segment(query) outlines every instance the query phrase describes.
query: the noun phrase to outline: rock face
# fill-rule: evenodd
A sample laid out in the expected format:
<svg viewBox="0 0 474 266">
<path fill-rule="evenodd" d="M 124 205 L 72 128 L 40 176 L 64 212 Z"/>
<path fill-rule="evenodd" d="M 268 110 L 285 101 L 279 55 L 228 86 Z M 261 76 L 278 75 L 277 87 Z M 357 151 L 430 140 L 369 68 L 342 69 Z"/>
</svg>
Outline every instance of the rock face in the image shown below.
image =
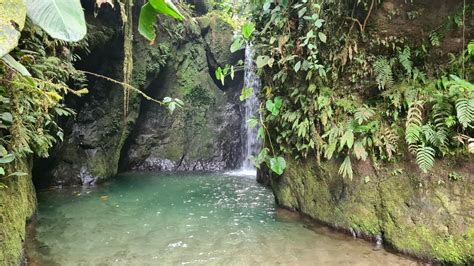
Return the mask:
<svg viewBox="0 0 474 266">
<path fill-rule="evenodd" d="M 278 203 L 285 207 L 302 212 L 317 220 L 336 228 L 352 232 L 357 235 L 375 239 L 381 236 L 385 244 L 405 253 L 426 259 L 457 264 L 474 262 L 474 165 L 468 161 L 458 162 L 443 161 L 438 163 L 437 169 L 432 171 L 433 175 L 424 175 L 418 171 L 417 167 L 408 162 L 382 169 L 377 175 L 369 163 L 358 164 L 354 181 L 346 180 L 337 174 L 338 164 L 334 162 L 325 162 L 318 167 L 313 160 L 304 162 L 291 161 L 284 175 L 280 177 L 260 173 L 259 181 L 268 184 L 273 188 Z M 448 177 L 451 172 L 456 172 L 463 176 L 463 180 L 454 180 Z"/>
<path fill-rule="evenodd" d="M 242 84 L 240 75 L 236 78 L 237 82 L 232 82 L 220 89 L 212 76 L 214 71 L 209 63 L 215 57 L 221 59 L 219 66 L 232 63 L 232 55 L 224 55 L 207 44 L 212 43 L 221 43 L 224 50 L 229 50 L 232 33 L 232 29 L 209 37 L 209 31 L 204 37 L 199 36 L 187 39 L 185 43 L 174 49 L 165 69 L 150 87 L 149 92 L 155 98 L 162 98 L 166 96 L 182 99 L 185 104 L 184 108 L 177 110 L 174 114 L 170 114 L 166 109 L 153 103 L 144 104 L 139 118 L 124 153 L 123 158 L 120 164 L 124 170 L 155 171 L 212 171 L 236 168 L 241 154 L 241 140 L 240 136 L 241 118 L 238 97 Z"/>
<path fill-rule="evenodd" d="M 11 177 L 2 180 L 7 187 L 0 190 L 0 262 L 4 265 L 19 265 L 23 255 L 23 244 L 25 240 L 25 231 L 26 221 L 32 217 L 36 209 L 36 196 L 31 175 L 31 162 L 26 160 L 16 162 L 16 164 L 9 166 L 16 171 L 20 171 L 28 174 L 21 176 Z"/>
<path fill-rule="evenodd" d="M 211 171 L 235 168 L 240 154 L 240 130 L 241 120 L 238 97 L 241 89 L 243 74 L 238 72 L 234 80 L 227 79 L 225 85 L 218 84 L 214 77 L 215 68 L 237 62 L 242 54 L 232 55 L 229 51 L 233 34 L 233 28 L 220 13 L 214 11 L 198 19 L 211 22 L 203 26 L 191 20 L 184 27 L 171 20 L 161 20 L 169 29 L 160 29 L 158 42 L 151 45 L 135 31 L 133 50 L 134 58 L 133 85 L 156 99 L 162 99 L 167 96 L 183 100 L 186 106 L 172 114 L 154 102 L 143 101 L 136 93 L 132 93 L 127 118 L 123 114 L 123 89 L 121 85 L 93 76 L 89 79 L 89 94 L 82 99 L 72 99 L 72 105 L 77 112 L 76 121 L 70 121 L 66 128 L 65 140 L 56 149 L 49 160 L 35 164 L 36 171 L 40 185 L 61 185 L 94 184 L 115 175 L 119 169 L 124 170 L 185 171 L 198 170 Z M 84 58 L 78 67 L 122 81 L 123 51 L 123 37 L 120 31 L 120 13 L 111 9 L 95 18 L 91 16 L 88 20 L 90 30 L 88 34 L 92 53 Z M 138 7 L 134 15 L 136 21 L 139 11 Z M 108 25 L 115 20 L 115 25 Z"/>
</svg>

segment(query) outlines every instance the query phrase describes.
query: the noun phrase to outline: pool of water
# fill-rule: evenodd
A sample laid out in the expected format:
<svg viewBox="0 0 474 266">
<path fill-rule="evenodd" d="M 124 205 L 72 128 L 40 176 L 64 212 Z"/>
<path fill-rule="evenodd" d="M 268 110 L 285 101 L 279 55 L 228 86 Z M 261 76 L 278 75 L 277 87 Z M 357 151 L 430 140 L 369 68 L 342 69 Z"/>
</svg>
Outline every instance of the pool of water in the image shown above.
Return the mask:
<svg viewBox="0 0 474 266">
<path fill-rule="evenodd" d="M 187 264 L 228 265 L 417 265 L 415 261 L 381 250 L 374 250 L 373 244 L 332 232 L 326 228 L 305 222 L 289 212 L 277 209 L 271 191 L 258 184 L 253 178 L 215 174 L 173 175 L 139 174 L 125 174 L 118 177 L 111 182 L 97 187 L 40 191 L 38 195 L 39 207 L 38 219 L 29 231 L 26 248 L 29 265 L 183 265 Z"/>
</svg>

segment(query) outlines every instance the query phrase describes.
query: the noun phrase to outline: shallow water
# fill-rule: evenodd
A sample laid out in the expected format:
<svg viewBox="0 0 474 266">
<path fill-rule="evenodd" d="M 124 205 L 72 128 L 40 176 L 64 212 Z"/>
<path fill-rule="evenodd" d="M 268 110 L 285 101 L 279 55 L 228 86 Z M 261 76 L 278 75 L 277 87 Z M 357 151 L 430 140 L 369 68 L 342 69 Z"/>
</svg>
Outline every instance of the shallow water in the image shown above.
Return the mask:
<svg viewBox="0 0 474 266">
<path fill-rule="evenodd" d="M 417 265 L 412 260 L 380 250 L 374 251 L 373 244 L 331 232 L 326 228 L 305 223 L 293 214 L 277 209 L 271 191 L 257 184 L 254 179 L 227 175 L 210 174 L 178 176 L 174 175 L 128 174 L 117 177 L 114 181 L 95 188 L 85 188 L 43 191 L 39 193 L 39 216 L 35 227 L 30 230 L 26 248 L 30 265 L 179 265 L 183 264 L 232 265 Z"/>
</svg>

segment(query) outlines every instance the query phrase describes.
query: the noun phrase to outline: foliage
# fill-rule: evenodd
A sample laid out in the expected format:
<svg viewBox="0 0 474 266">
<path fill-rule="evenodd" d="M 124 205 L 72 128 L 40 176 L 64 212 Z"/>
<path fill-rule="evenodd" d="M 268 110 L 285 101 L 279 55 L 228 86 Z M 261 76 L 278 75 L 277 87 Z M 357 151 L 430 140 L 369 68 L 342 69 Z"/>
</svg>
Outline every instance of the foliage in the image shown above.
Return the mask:
<svg viewBox="0 0 474 266">
<path fill-rule="evenodd" d="M 255 22 L 255 30 L 252 40 L 258 48 L 256 63 L 266 88 L 259 95 L 264 105 L 260 110 L 262 118 L 260 122 L 263 134 L 268 140 L 262 151 L 264 155 L 270 153 L 269 147 L 273 150 L 272 143 L 276 143 L 273 155 L 284 154 L 297 159 L 315 156 L 317 162 L 335 158 L 341 162 L 339 173 L 348 179 L 353 177 L 353 160 L 371 160 L 377 170 L 377 161 L 390 161 L 404 156 L 405 146 L 413 153 L 421 170 L 426 172 L 433 166 L 436 157 L 470 152 L 468 144 L 473 138 L 472 102 L 474 98 L 471 81 L 459 73 L 460 63 L 452 72 L 447 68 L 436 70 L 438 77 L 427 77 L 427 59 L 431 52 L 424 45 L 420 47 L 412 46 L 408 40 L 401 37 L 379 35 L 366 25 L 374 6 L 368 1 L 338 1 L 328 0 L 314 1 L 298 0 L 282 1 L 265 0 L 254 2 L 252 16 Z M 277 97 L 283 102 L 277 112 L 273 109 Z M 354 10 L 363 14 L 364 22 L 354 17 Z M 360 35 L 353 34 L 354 25 L 359 25 Z M 459 19 L 451 18 L 448 23 L 454 22 L 459 27 Z M 265 162 L 259 154 L 256 163 Z M 464 62 L 473 58 L 465 57 Z M 470 54 L 468 47 L 465 54 Z M 373 91 L 374 84 L 378 90 Z"/>
<path fill-rule="evenodd" d="M 157 21 L 157 15 L 162 14 L 176 19 L 180 21 L 184 19 L 184 16 L 180 13 L 178 9 L 171 0 L 151 0 L 142 6 L 139 18 L 139 24 L 138 29 L 141 35 L 150 41 L 154 41 L 156 39 L 156 35 L 154 27 Z"/>
<path fill-rule="evenodd" d="M 62 0 L 43 0 L 39 1 L 31 0 L 26 0 L 27 12 L 28 17 L 36 24 L 39 26 L 53 38 L 68 41 L 78 41 L 84 38 L 87 28 L 80 0 L 70 0 L 66 1 Z"/>
<path fill-rule="evenodd" d="M 72 93 L 79 95 L 87 93 L 85 76 L 73 67 L 72 62 L 76 59 L 75 50 L 80 49 L 86 49 L 86 46 L 58 41 L 54 41 L 35 25 L 29 24 L 22 33 L 23 37 L 20 42 L 20 46 L 12 53 L 22 67 L 28 70 L 29 76 L 18 73 L 8 64 L 1 64 L 0 69 L 2 80 L 0 87 L 0 129 L 0 164 L 6 164 L 32 154 L 42 157 L 48 157 L 48 151 L 56 141 L 63 139 L 63 131 L 56 122 L 59 117 L 65 117 L 73 115 L 73 111 L 62 104 L 65 93 Z M 4 167 L 0 167 L 0 176 L 22 175 L 22 173 L 6 173 Z M 73 86 L 79 90 L 73 90 L 68 87 Z"/>
</svg>

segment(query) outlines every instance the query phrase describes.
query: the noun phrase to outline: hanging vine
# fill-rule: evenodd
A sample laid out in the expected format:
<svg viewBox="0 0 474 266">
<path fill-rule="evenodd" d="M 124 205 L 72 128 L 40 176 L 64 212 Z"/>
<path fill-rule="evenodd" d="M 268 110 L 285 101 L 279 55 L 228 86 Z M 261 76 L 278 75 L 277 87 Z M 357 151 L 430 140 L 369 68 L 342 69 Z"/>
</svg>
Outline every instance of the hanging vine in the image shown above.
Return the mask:
<svg viewBox="0 0 474 266">
<path fill-rule="evenodd" d="M 130 84 L 132 80 L 133 64 L 133 5 L 132 0 L 124 0 L 119 2 L 120 4 L 124 35 L 124 46 L 123 77 L 123 84 Z M 124 121 L 125 121 L 129 111 L 130 91 L 127 86 L 123 85 L 123 109 Z"/>
</svg>

